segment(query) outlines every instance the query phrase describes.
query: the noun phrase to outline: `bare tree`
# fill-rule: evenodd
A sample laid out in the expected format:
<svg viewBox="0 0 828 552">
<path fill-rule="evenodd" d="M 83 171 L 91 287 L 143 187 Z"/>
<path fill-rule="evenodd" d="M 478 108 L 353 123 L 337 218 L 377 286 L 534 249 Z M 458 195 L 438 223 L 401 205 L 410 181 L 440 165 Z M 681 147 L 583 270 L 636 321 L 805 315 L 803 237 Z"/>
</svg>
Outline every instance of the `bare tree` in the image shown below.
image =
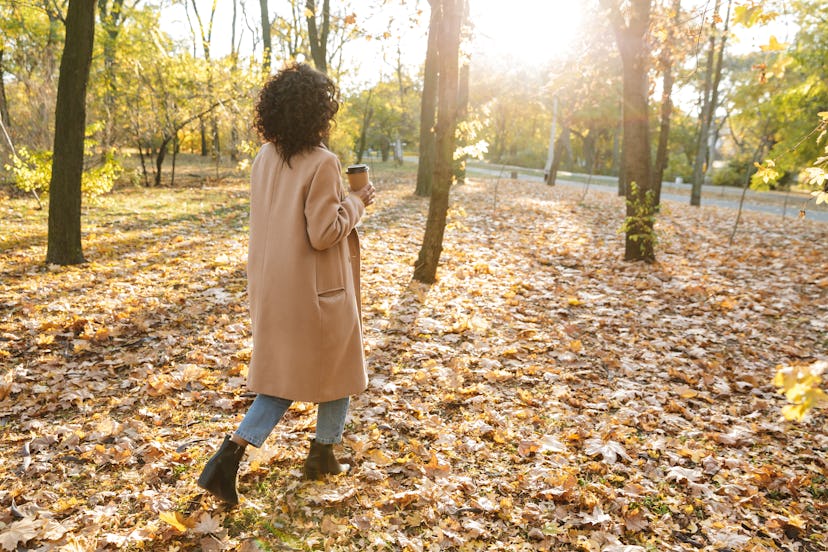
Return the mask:
<svg viewBox="0 0 828 552">
<path fill-rule="evenodd" d="M 217 6 L 217 0 L 212 0 L 209 20 L 205 26 L 198 9 L 196 0 L 191 0 L 191 4 L 197 20 L 202 46 L 204 58 L 207 64 L 207 88 L 209 99 L 215 98 L 215 90 L 213 68 L 211 62 L 211 46 L 214 18 Z M 219 135 L 218 118 L 214 111 L 210 119 L 211 124 L 212 144 L 212 151 L 218 160 L 221 154 Z M 205 140 L 202 138 L 202 155 L 206 155 L 206 149 L 204 145 Z M 202 136 L 204 135 L 204 127 L 202 123 Z"/>
<path fill-rule="evenodd" d="M 308 34 L 308 39 L 311 57 L 315 68 L 324 73 L 328 73 L 327 54 L 327 49 L 328 39 L 330 32 L 330 0 L 323 0 L 321 14 L 317 14 L 317 9 L 316 0 L 306 0 L 306 18 Z M 321 16 L 321 24 L 317 23 L 317 16 Z"/>
<path fill-rule="evenodd" d="M 268 6 L 268 0 L 259 0 L 260 6 L 261 20 L 263 43 L 263 60 L 262 65 L 263 75 L 265 79 L 270 75 L 272 52 L 271 25 Z"/>
<path fill-rule="evenodd" d="M 702 94 L 702 107 L 700 115 L 699 132 L 697 139 L 696 155 L 694 161 L 690 205 L 699 206 L 701 202 L 701 194 L 702 186 L 709 159 L 709 142 L 711 127 L 718 101 L 718 89 L 722 74 L 724 50 L 728 31 L 732 4 L 732 0 L 728 0 L 727 13 L 721 33 L 717 29 L 718 14 L 722 0 L 716 0 L 710 29 L 708 57 Z"/>
</svg>

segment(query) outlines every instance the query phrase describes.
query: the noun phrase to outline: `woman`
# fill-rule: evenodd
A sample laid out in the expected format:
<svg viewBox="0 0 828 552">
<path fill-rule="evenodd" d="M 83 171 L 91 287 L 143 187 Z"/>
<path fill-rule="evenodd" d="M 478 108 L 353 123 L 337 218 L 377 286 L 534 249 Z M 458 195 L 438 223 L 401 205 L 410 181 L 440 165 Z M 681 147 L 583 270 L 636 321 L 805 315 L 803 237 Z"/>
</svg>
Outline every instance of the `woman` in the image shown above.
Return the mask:
<svg viewBox="0 0 828 552">
<path fill-rule="evenodd" d="M 347 196 L 342 185 L 340 164 L 336 156 L 322 145 L 338 108 L 336 87 L 328 77 L 304 64 L 293 64 L 272 77 L 260 93 L 255 112 L 255 127 L 266 141 L 252 164 L 249 250 L 247 270 L 253 341 L 253 349 L 248 376 L 248 388 L 258 394 L 235 433 L 227 436 L 217 453 L 207 462 L 197 484 L 227 503 L 237 504 L 236 474 L 247 445 L 260 447 L 293 401 L 318 402 L 317 429 L 304 465 L 304 477 L 312 479 L 349 470 L 349 465 L 338 464 L 331 447 L 341 441 L 350 395 L 363 391 L 367 385 L 360 316 L 359 245 L 356 227 L 367 206 L 373 204 L 375 191 L 371 184 Z"/>
</svg>

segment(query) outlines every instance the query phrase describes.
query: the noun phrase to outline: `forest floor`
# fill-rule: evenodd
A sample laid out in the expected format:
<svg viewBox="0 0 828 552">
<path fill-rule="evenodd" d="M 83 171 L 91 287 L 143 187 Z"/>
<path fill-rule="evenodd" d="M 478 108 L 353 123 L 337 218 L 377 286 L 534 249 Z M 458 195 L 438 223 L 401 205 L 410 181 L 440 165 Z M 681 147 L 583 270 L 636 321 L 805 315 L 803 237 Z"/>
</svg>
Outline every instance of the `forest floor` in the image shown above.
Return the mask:
<svg viewBox="0 0 828 552">
<path fill-rule="evenodd" d="M 0 550 L 574 550 L 594 552 L 683 551 L 815 551 L 828 549 L 828 443 L 825 410 L 814 410 L 800 423 L 787 422 L 779 412 L 786 402 L 771 383 L 777 367 L 828 357 L 828 224 L 745 212 L 733 245 L 727 245 L 735 211 L 667 204 L 656 225 L 660 238 L 655 265 L 623 262 L 622 201 L 611 193 L 594 193 L 582 203 L 579 190 L 524 182 L 473 180 L 454 189 L 438 283 L 428 287 L 410 280 L 429 204 L 413 195 L 413 176 L 375 171 L 379 198 L 362 225 L 364 322 L 371 386 L 354 399 L 340 456 L 356 466 L 350 474 L 310 483 L 299 478 L 316 419 L 313 405 L 295 404 L 262 448 L 249 452 L 240 474 L 241 505 L 227 510 L 196 486 L 197 475 L 226 432 L 233 431 L 251 401 L 243 385 L 251 346 L 245 287 L 247 184 L 241 180 L 211 182 L 201 187 L 153 189 L 124 188 L 88 208 L 84 218 L 85 266 L 44 266 L 46 212 L 33 210 L 33 199 L 15 198 L 0 204 L 0 431 Z"/>
</svg>

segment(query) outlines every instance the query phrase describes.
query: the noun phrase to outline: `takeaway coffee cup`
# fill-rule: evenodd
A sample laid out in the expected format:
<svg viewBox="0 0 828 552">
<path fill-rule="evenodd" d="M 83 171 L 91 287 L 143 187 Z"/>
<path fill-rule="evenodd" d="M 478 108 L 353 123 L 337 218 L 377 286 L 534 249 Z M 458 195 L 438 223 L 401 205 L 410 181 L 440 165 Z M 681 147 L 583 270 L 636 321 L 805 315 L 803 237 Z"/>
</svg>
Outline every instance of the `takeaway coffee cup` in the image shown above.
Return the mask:
<svg viewBox="0 0 828 552">
<path fill-rule="evenodd" d="M 346 172 L 351 190 L 356 191 L 367 185 L 369 181 L 368 166 L 364 164 L 348 165 Z"/>
</svg>

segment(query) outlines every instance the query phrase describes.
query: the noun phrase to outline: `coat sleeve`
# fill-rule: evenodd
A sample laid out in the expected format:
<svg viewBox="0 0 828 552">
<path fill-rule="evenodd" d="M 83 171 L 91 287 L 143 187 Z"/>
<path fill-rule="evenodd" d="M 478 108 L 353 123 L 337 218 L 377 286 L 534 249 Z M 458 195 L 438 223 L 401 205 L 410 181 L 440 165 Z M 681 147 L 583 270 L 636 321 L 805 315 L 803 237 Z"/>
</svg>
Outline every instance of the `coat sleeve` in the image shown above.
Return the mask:
<svg viewBox="0 0 828 552">
<path fill-rule="evenodd" d="M 342 199 L 342 189 L 339 163 L 335 157 L 329 156 L 319 166 L 311 181 L 305 201 L 305 213 L 307 232 L 311 246 L 317 250 L 325 250 L 344 240 L 357 224 L 364 213 L 365 207 L 360 199 L 352 195 Z"/>
</svg>

